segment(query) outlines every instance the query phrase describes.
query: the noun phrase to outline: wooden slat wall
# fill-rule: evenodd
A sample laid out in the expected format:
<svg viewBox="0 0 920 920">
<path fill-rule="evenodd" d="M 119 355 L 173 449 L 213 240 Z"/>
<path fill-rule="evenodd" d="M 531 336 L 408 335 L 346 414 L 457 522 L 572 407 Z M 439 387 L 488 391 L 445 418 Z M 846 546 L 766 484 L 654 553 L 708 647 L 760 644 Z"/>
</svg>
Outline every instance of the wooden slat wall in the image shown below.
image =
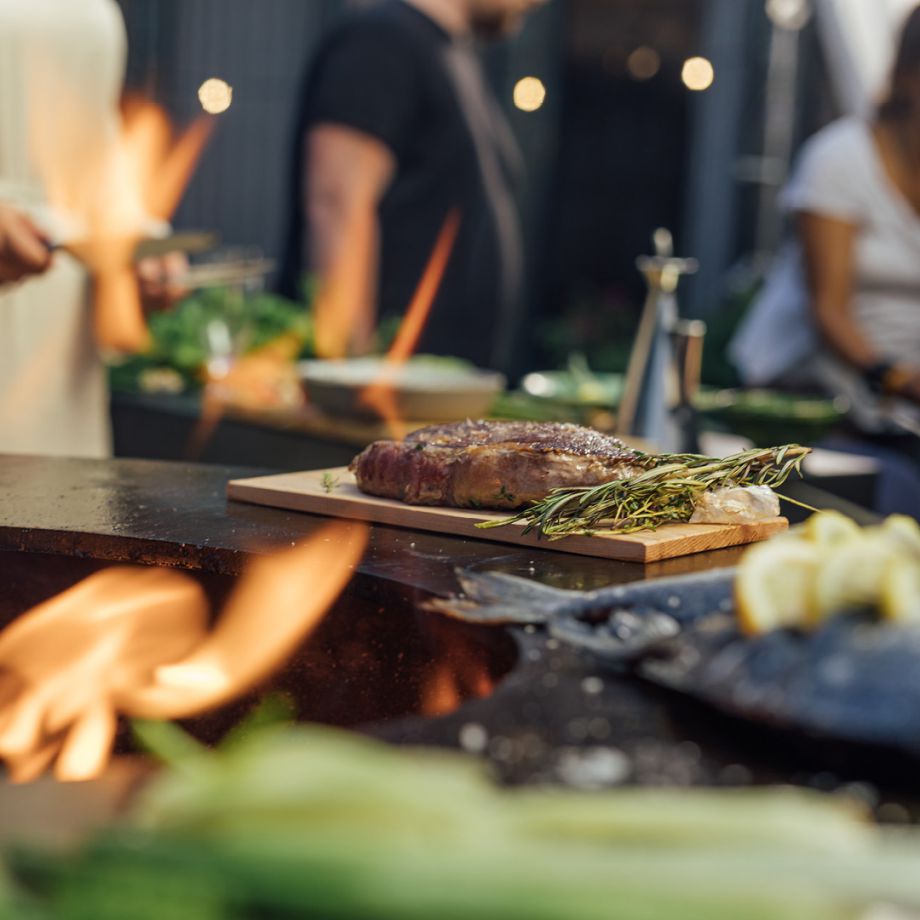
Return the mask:
<svg viewBox="0 0 920 920">
<path fill-rule="evenodd" d="M 227 245 L 254 246 L 275 259 L 282 250 L 288 208 L 294 120 L 302 76 L 316 41 L 343 6 L 358 0 L 120 0 L 130 37 L 129 84 L 162 102 L 173 115 L 184 122 L 198 114 L 197 89 L 205 79 L 218 75 L 235 88 L 231 111 L 220 117 L 219 127 L 174 221 L 179 227 L 216 230 Z M 528 178 L 519 192 L 531 253 L 542 250 L 543 207 L 551 182 L 561 95 L 560 65 L 565 34 L 565 0 L 555 0 L 550 8 L 536 15 L 520 41 L 509 50 L 496 49 L 489 55 L 491 76 L 501 100 L 509 109 L 513 86 L 520 76 L 537 73 L 551 88 L 548 103 L 540 113 L 525 115 L 512 111 L 512 122 L 525 154 Z"/>
<path fill-rule="evenodd" d="M 181 123 L 198 114 L 197 88 L 212 75 L 223 78 L 234 87 L 233 107 L 220 118 L 218 129 L 175 219 L 176 226 L 215 229 L 227 245 L 253 246 L 273 257 L 280 253 L 286 213 L 293 123 L 301 78 L 316 39 L 341 4 L 334 0 L 121 0 L 132 46 L 128 83 L 158 98 Z"/>
</svg>

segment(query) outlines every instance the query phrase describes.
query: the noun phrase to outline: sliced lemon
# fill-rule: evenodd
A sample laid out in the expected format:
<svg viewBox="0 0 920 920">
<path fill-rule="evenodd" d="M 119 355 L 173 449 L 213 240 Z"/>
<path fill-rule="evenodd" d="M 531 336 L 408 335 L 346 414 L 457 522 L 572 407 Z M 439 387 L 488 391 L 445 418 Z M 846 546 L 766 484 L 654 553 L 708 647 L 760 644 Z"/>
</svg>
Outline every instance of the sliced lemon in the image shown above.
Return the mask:
<svg viewBox="0 0 920 920">
<path fill-rule="evenodd" d="M 914 518 L 904 515 L 892 515 L 885 520 L 881 528 L 884 533 L 888 536 L 905 551 L 920 558 L 920 524 Z"/>
<path fill-rule="evenodd" d="M 817 628 L 825 619 L 856 607 L 871 607 L 888 621 L 920 621 L 920 525 L 912 518 L 896 514 L 877 527 L 859 528 L 854 521 L 836 512 L 819 512 L 787 534 L 750 549 L 741 560 L 736 581 L 736 606 L 740 624 L 745 633 L 756 634 L 783 627 Z"/>
<path fill-rule="evenodd" d="M 747 551 L 739 565 L 735 586 L 736 610 L 740 626 L 746 634 L 755 635 L 781 628 L 806 626 L 812 618 L 814 585 L 820 556 L 815 547 L 807 540 L 791 537 L 785 537 L 760 544 Z"/>
<path fill-rule="evenodd" d="M 803 525 L 802 534 L 818 546 L 823 547 L 834 547 L 860 536 L 860 529 L 856 522 L 839 512 L 833 511 L 825 511 L 812 515 Z"/>
<path fill-rule="evenodd" d="M 859 537 L 827 551 L 820 565 L 815 585 L 812 625 L 816 625 L 828 617 L 854 607 L 865 606 L 877 607 L 887 566 L 895 554 L 890 541 L 878 528 L 874 532 L 866 531 Z"/>
<path fill-rule="evenodd" d="M 889 560 L 885 570 L 881 587 L 880 610 L 886 620 L 899 622 L 920 621 L 920 561 L 904 556 L 896 556 Z"/>
</svg>

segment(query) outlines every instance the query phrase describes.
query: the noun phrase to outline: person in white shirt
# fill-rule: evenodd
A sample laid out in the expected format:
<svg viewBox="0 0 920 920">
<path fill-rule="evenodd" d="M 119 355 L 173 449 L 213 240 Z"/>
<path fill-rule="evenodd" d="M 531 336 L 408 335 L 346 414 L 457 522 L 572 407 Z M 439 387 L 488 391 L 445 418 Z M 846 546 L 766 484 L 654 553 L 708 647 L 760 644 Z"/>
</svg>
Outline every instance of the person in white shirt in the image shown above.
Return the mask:
<svg viewBox="0 0 920 920">
<path fill-rule="evenodd" d="M 780 256 L 759 297 L 729 348 L 743 381 L 748 385 L 817 384 L 850 400 L 852 420 L 863 432 L 885 434 L 899 430 L 896 417 L 920 419 L 920 214 L 920 6 L 908 16 L 901 35 L 887 96 L 870 119 L 846 118 L 831 124 L 806 143 L 792 181 L 783 194 L 783 204 L 795 220 L 796 239 Z"/>
<path fill-rule="evenodd" d="M 102 457 L 110 453 L 108 397 L 104 367 L 94 338 L 90 280 L 82 265 L 66 252 L 49 253 L 48 194 L 32 143 L 36 121 L 40 118 L 50 152 L 72 159 L 76 156 L 70 133 L 74 111 L 80 111 L 80 135 L 90 142 L 117 134 L 127 46 L 123 20 L 115 0 L 1 0 L 0 5 L 0 453 Z M 174 295 L 161 284 L 163 271 L 181 271 L 180 261 L 169 259 L 142 267 L 142 290 L 151 306 L 167 305 Z"/>
</svg>

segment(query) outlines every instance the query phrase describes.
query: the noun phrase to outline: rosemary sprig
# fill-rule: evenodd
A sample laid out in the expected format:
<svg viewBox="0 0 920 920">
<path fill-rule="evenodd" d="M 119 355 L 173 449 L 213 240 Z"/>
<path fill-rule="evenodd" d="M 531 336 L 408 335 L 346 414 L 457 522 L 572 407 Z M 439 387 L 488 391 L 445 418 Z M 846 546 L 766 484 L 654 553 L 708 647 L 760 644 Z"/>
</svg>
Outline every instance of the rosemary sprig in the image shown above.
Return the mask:
<svg viewBox="0 0 920 920">
<path fill-rule="evenodd" d="M 721 459 L 689 454 L 639 454 L 638 464 L 647 468 L 637 475 L 595 486 L 557 489 L 513 516 L 497 521 L 482 522 L 477 526 L 485 529 L 525 522 L 524 533 L 536 531 L 540 536 L 556 539 L 573 534 L 590 534 L 598 530 L 623 533 L 657 529 L 661 525 L 688 521 L 692 515 L 696 501 L 703 492 L 729 487 L 763 485 L 773 488 L 779 487 L 794 473 L 801 474 L 801 465 L 810 450 L 796 444 L 781 447 L 749 450 Z"/>
</svg>

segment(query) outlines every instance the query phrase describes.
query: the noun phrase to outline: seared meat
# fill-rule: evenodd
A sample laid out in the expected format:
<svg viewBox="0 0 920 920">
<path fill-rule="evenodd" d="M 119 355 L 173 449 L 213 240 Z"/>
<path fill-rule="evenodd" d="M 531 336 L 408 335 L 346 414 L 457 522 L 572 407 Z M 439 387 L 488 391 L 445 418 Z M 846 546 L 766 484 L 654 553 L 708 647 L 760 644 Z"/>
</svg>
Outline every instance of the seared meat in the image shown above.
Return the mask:
<svg viewBox="0 0 920 920">
<path fill-rule="evenodd" d="M 468 421 L 461 423 L 432 426 L 411 433 L 404 442 L 382 441 L 374 443 L 353 460 L 350 468 L 355 474 L 359 488 L 369 494 L 401 500 L 409 504 L 506 509 L 517 508 L 546 496 L 554 488 L 595 485 L 640 473 L 639 456 L 616 439 L 593 430 L 569 424 L 547 423 Z"/>
</svg>

